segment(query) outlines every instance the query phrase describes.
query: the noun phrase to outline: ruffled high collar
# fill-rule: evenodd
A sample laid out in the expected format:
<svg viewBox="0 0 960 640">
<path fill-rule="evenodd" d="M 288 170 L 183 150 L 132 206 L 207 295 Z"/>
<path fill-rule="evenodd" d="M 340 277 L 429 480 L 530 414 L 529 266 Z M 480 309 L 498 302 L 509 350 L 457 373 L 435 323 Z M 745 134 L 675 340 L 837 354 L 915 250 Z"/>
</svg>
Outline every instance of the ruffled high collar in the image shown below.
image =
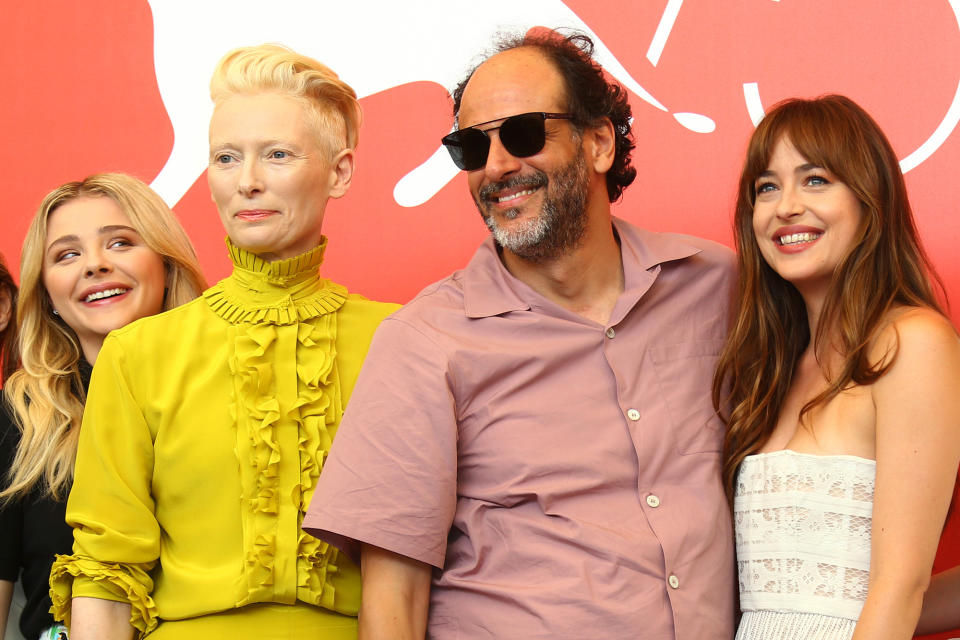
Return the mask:
<svg viewBox="0 0 960 640">
<path fill-rule="evenodd" d="M 327 244 L 327 238 L 323 237 L 320 245 L 305 253 L 288 259 L 269 262 L 233 244 L 228 238 L 226 242 L 234 268 L 232 275 L 204 293 L 204 297 L 214 312 L 232 323 L 262 323 L 283 325 L 294 323 L 335 311 L 343 305 L 347 292 L 345 288 L 320 277 L 318 273 Z"/>
</svg>

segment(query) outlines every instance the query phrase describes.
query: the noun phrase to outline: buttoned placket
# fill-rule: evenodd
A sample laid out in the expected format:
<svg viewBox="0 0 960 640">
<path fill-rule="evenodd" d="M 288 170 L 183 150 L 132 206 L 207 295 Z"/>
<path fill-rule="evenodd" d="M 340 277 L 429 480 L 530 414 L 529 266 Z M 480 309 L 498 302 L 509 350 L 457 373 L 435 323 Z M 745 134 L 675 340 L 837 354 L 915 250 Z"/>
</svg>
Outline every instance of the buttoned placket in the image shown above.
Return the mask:
<svg viewBox="0 0 960 640">
<path fill-rule="evenodd" d="M 660 509 L 662 502 L 660 496 L 652 492 L 648 492 L 643 498 L 643 502 L 640 504 L 645 504 L 648 521 L 655 517 L 652 511 Z M 670 590 L 677 590 L 681 587 L 679 577 L 668 569 L 665 581 Z M 627 407 L 624 414 L 629 422 L 634 423 L 638 423 L 642 417 L 641 411 L 635 407 Z M 607 343 L 612 342 L 616 338 L 617 332 L 614 326 L 605 327 L 604 334 Z M 610 348 L 608 344 L 604 348 Z"/>
</svg>

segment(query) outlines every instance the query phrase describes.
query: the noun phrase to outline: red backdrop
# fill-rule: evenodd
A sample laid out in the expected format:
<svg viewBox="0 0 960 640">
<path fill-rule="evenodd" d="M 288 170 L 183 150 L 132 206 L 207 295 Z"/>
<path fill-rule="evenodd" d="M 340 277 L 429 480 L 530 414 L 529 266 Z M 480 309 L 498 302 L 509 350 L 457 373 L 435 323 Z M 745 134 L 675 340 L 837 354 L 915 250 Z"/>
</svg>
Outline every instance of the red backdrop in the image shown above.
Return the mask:
<svg viewBox="0 0 960 640">
<path fill-rule="evenodd" d="M 755 109 L 786 97 L 844 92 L 866 107 L 882 125 L 908 169 L 907 182 L 922 237 L 952 301 L 960 300 L 960 264 L 953 258 L 960 235 L 960 182 L 953 177 L 960 162 L 960 135 L 953 130 L 960 108 L 955 104 L 960 78 L 960 0 L 744 0 L 546 1 L 515 3 L 418 2 L 354 1 L 349 7 L 290 0 L 268 5 L 242 0 L 219 11 L 182 0 L 123 2 L 51 0 L 5 6 L 0 53 L 6 89 L 0 107 L 5 139 L 0 160 L 8 201 L 0 223 L 0 249 L 15 272 L 26 224 L 45 193 L 60 183 L 99 171 L 125 171 L 154 183 L 171 204 L 193 240 L 210 282 L 228 274 L 222 231 L 202 173 L 206 158 L 176 145 L 206 142 L 201 128 L 210 107 L 196 78 L 206 79 L 217 56 L 232 46 L 281 41 L 331 64 L 361 93 L 365 116 L 353 191 L 329 207 L 324 230 L 332 238 L 324 272 L 368 297 L 404 302 L 427 284 L 464 265 L 486 232 L 467 194 L 465 180 L 435 160 L 418 206 L 401 206 L 393 195 L 399 181 L 432 156 L 451 124 L 449 86 L 507 14 L 521 28 L 569 23 L 591 31 L 603 45 L 605 67 L 632 89 L 638 177 L 614 212 L 649 229 L 687 232 L 731 244 L 730 223 L 735 183 Z M 960 512 L 958 508 L 946 528 L 935 568 L 960 565 Z M 188 96 L 172 93 L 180 84 L 192 87 Z M 178 179 L 157 179 L 172 168 Z M 960 301 L 951 314 L 960 321 Z"/>
</svg>

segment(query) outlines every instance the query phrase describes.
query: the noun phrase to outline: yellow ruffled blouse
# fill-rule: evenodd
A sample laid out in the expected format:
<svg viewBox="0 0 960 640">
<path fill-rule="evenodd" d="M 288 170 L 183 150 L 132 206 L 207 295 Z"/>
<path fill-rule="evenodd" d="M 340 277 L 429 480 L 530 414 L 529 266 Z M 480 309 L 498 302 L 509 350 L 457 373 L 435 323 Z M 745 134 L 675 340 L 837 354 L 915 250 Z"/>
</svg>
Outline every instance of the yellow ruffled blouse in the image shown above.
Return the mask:
<svg viewBox="0 0 960 640">
<path fill-rule="evenodd" d="M 162 620 L 186 619 L 256 603 L 305 603 L 356 616 L 360 597 L 359 569 L 344 555 L 300 530 L 301 522 L 376 326 L 398 305 L 372 302 L 318 276 L 326 241 L 314 250 L 287 260 L 268 263 L 228 242 L 234 273 L 192 302 L 162 314 L 138 321 L 107 336 L 94 370 L 81 431 L 74 485 L 67 506 L 67 520 L 74 528 L 74 555 L 58 557 L 51 574 L 52 611 L 57 619 L 69 621 L 71 597 L 84 596 L 131 603 L 131 625 L 147 634 Z"/>
</svg>

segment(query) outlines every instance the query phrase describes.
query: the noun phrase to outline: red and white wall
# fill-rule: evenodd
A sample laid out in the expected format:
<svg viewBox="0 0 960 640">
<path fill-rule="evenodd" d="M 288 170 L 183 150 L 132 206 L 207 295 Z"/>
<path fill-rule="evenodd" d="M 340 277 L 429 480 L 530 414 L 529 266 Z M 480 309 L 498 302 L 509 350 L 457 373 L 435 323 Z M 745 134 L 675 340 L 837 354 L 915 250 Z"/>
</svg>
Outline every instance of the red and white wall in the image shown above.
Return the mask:
<svg viewBox="0 0 960 640">
<path fill-rule="evenodd" d="M 593 35 L 603 67 L 630 90 L 635 120 L 637 178 L 614 213 L 650 229 L 680 231 L 731 243 L 730 223 L 737 176 L 748 136 L 764 108 L 786 97 L 841 92 L 858 101 L 882 124 L 901 160 L 922 238 L 954 304 L 953 319 L 960 322 L 960 178 L 960 0 L 497 0 L 216 1 L 210 0 L 47 0 L 35 3 L 7 3 L 0 26 L 2 152 L 0 174 L 6 197 L 0 217 L 0 250 L 15 273 L 27 223 L 45 193 L 61 183 L 101 171 L 127 171 L 151 183 L 174 208 L 194 242 L 210 282 L 228 274 L 222 231 L 206 185 L 207 81 L 217 58 L 233 46 L 279 41 L 327 63 L 359 92 L 365 115 L 358 152 L 359 167 L 351 193 L 328 208 L 324 229 L 331 238 L 324 274 L 371 298 L 405 302 L 425 285 L 465 264 L 486 231 L 467 193 L 466 183 L 438 144 L 452 124 L 448 92 L 500 29 L 571 26 Z M 955 512 L 938 555 L 938 569 L 960 564 L 960 516 Z"/>
</svg>

